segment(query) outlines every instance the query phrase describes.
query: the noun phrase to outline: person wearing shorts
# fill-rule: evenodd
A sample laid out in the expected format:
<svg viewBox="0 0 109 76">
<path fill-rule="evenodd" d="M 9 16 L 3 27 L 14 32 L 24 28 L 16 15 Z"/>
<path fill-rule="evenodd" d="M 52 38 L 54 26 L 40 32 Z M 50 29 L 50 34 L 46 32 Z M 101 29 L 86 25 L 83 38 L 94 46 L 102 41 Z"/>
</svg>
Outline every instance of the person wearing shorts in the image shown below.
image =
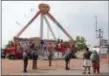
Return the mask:
<svg viewBox="0 0 109 76">
<path fill-rule="evenodd" d="M 85 74 L 88 68 L 88 74 L 90 74 L 91 61 L 90 59 L 91 53 L 89 50 L 89 48 L 85 48 L 87 49 L 85 51 L 83 57 L 84 63 L 83 61 L 84 72 L 83 73 Z"/>
</svg>

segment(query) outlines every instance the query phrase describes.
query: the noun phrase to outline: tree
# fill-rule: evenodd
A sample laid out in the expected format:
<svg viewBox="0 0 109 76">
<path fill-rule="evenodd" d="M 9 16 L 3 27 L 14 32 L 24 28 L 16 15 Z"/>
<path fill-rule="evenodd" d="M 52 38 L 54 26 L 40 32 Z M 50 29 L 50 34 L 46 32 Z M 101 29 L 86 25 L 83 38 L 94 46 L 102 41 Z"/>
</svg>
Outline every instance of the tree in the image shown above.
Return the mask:
<svg viewBox="0 0 109 76">
<path fill-rule="evenodd" d="M 83 50 L 85 48 L 86 42 L 85 38 L 80 36 L 77 36 L 76 39 L 76 44 L 77 50 Z"/>
<path fill-rule="evenodd" d="M 6 48 L 10 48 L 11 46 L 12 45 L 8 44 L 7 43 Z"/>
<path fill-rule="evenodd" d="M 57 43 L 60 43 L 61 40 L 59 39 L 57 39 Z"/>
<path fill-rule="evenodd" d="M 80 36 L 77 36 L 76 39 L 77 42 L 81 41 L 80 40 Z"/>
<path fill-rule="evenodd" d="M 70 43 L 71 42 L 67 41 L 65 43 L 66 47 L 68 47 Z"/>
</svg>

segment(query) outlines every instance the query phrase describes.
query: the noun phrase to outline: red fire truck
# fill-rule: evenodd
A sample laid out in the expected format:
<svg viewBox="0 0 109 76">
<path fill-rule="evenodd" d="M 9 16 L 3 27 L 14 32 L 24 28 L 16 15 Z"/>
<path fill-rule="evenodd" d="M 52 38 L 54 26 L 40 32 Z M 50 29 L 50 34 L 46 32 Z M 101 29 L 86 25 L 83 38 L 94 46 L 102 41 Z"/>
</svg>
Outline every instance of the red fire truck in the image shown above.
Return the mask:
<svg viewBox="0 0 109 76">
<path fill-rule="evenodd" d="M 17 44 L 16 43 L 11 41 L 10 45 L 9 43 L 10 47 L 4 49 L 4 53 L 6 57 L 7 55 L 9 59 L 17 59 L 15 58 L 19 59 L 17 58 L 22 58 L 22 53 L 17 51 Z"/>
<path fill-rule="evenodd" d="M 21 59 L 22 58 L 23 50 L 22 45 L 21 47 L 22 43 L 21 45 L 22 41 L 24 44 L 26 40 L 27 41 L 29 39 L 21 38 L 16 38 L 18 39 L 14 39 L 14 41 L 9 41 L 8 45 L 11 47 L 9 47 L 4 49 L 4 53 L 6 57 L 7 55 L 9 59 Z"/>
</svg>

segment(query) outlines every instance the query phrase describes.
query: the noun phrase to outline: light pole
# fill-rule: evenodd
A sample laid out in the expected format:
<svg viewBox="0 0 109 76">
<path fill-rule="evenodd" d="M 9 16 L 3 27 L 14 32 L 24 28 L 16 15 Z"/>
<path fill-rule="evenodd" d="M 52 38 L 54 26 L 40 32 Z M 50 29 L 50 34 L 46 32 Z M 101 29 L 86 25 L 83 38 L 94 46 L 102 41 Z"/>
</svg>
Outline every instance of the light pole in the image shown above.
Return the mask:
<svg viewBox="0 0 109 76">
<path fill-rule="evenodd" d="M 101 48 L 102 44 L 103 35 L 103 31 L 100 27 L 98 30 L 97 26 L 98 22 L 97 21 L 97 16 L 95 16 L 96 22 L 96 31 L 95 29 L 96 33 L 96 38 L 100 39 L 99 40 L 99 47 L 100 51 L 99 49 L 99 55 L 101 55 L 101 50 L 102 46 Z M 100 67 L 100 62 L 102 61 L 99 61 L 99 65 Z M 99 60 L 101 57 L 102 56 L 99 56 Z"/>
<path fill-rule="evenodd" d="M 103 31 L 100 29 L 97 30 L 98 32 L 99 44 L 100 49 L 99 53 L 101 54 L 101 49 L 103 36 Z"/>
<path fill-rule="evenodd" d="M 97 16 L 95 16 L 96 22 L 96 30 L 95 28 L 96 34 L 96 38 L 100 39 L 99 40 L 99 46 L 100 50 L 99 51 L 99 55 L 101 52 L 100 53 L 101 50 L 102 43 L 103 35 L 103 31 L 100 27 L 98 30 L 97 24 L 98 24 L 97 20 Z"/>
</svg>

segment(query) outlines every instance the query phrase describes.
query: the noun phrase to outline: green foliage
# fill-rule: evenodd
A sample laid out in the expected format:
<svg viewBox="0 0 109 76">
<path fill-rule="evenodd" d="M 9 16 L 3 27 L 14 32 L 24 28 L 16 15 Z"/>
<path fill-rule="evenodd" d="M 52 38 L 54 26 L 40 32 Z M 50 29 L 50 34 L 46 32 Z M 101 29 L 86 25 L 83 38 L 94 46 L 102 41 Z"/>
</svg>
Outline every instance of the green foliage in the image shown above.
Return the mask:
<svg viewBox="0 0 109 76">
<path fill-rule="evenodd" d="M 86 39 L 85 38 L 81 36 L 77 36 L 75 41 L 73 42 L 76 42 L 76 51 L 80 51 L 84 49 L 86 45 Z M 57 38 L 57 43 L 59 43 L 64 40 L 58 39 Z M 69 47 L 70 41 L 66 42 L 65 43 L 67 47 L 68 45 Z"/>
<path fill-rule="evenodd" d="M 62 41 L 59 39 L 57 39 L 57 43 L 60 43 Z"/>
<path fill-rule="evenodd" d="M 12 46 L 8 44 L 7 43 L 6 48 L 10 48 Z"/>
<path fill-rule="evenodd" d="M 79 51 L 84 49 L 86 44 L 86 41 L 84 37 L 78 36 L 76 38 L 76 46 L 78 51 L 79 49 Z"/>
<path fill-rule="evenodd" d="M 57 39 L 57 43 L 63 42 L 63 40 L 61 39 Z"/>
<path fill-rule="evenodd" d="M 68 48 L 69 45 L 69 42 L 65 42 L 65 44 Z"/>
</svg>

